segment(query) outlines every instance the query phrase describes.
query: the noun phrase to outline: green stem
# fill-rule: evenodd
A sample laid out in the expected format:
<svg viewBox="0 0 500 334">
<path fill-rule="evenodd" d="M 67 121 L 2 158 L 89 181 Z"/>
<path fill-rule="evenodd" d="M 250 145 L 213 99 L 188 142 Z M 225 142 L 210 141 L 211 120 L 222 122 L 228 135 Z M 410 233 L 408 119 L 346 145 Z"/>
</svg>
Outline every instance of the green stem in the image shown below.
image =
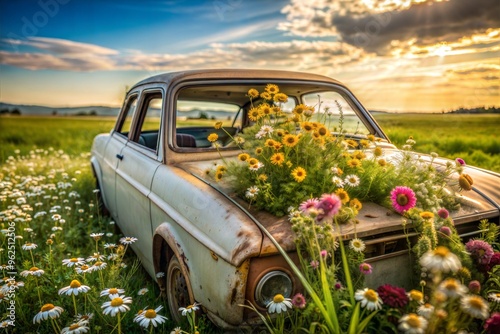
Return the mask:
<svg viewBox="0 0 500 334">
<path fill-rule="evenodd" d="M 52 317 L 51 319 L 51 323 L 55 333 L 57 334 L 59 333 L 57 329 L 55 323 L 55 321 Z"/>
<path fill-rule="evenodd" d="M 78 314 L 77 312 L 76 299 L 74 294 L 72 294 L 72 297 L 74 306 L 75 316 Z"/>
<path fill-rule="evenodd" d="M 31 257 L 32 259 L 33 267 L 36 267 L 33 254 L 31 248 L 30 251 Z"/>
<path fill-rule="evenodd" d="M 121 314 L 119 311 L 117 315 L 118 319 L 118 334 L 121 334 Z"/>
</svg>

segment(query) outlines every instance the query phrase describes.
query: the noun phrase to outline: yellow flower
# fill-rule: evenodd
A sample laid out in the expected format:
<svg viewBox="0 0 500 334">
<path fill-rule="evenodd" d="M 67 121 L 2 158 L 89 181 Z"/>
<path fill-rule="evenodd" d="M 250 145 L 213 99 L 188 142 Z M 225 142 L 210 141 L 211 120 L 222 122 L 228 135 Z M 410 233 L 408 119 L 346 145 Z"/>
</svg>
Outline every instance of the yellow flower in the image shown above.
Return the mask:
<svg viewBox="0 0 500 334">
<path fill-rule="evenodd" d="M 258 108 L 254 107 L 253 109 L 252 107 L 248 113 L 248 118 L 252 121 L 256 121 L 262 117 L 262 114 L 260 108 Z"/>
<path fill-rule="evenodd" d="M 283 129 L 276 129 L 274 133 L 279 137 L 283 137 L 286 133 L 287 132 Z"/>
<path fill-rule="evenodd" d="M 347 163 L 349 167 L 353 168 L 360 167 L 361 165 L 361 161 L 355 158 L 350 160 Z"/>
<path fill-rule="evenodd" d="M 266 100 L 270 100 L 272 99 L 271 95 L 267 92 L 262 92 L 260 95 L 261 98 Z"/>
<path fill-rule="evenodd" d="M 257 147 L 255 150 L 255 154 L 258 155 L 262 154 L 263 150 L 261 147 Z"/>
<path fill-rule="evenodd" d="M 310 132 L 314 130 L 314 126 L 313 125 L 311 122 L 305 122 L 301 123 L 302 130 L 303 129 L 305 130 L 303 131 Z"/>
<path fill-rule="evenodd" d="M 267 181 L 268 177 L 266 174 L 259 174 L 258 179 L 261 181 L 265 181 L 263 182 Z"/>
<path fill-rule="evenodd" d="M 279 151 L 282 147 L 283 145 L 281 143 L 277 142 L 275 142 L 273 147 L 275 151 Z"/>
<path fill-rule="evenodd" d="M 253 89 L 253 88 L 249 90 L 247 95 L 251 98 L 257 98 L 259 96 L 259 92 L 255 89 Z"/>
<path fill-rule="evenodd" d="M 262 115 L 270 115 L 272 112 L 272 108 L 266 103 L 262 104 L 259 107 L 261 111 Z"/>
<path fill-rule="evenodd" d="M 216 170 L 216 172 L 226 173 L 225 172 L 227 171 L 227 167 L 223 165 L 219 165 Z"/>
<path fill-rule="evenodd" d="M 473 180 L 470 176 L 470 175 L 464 173 L 459 176 L 458 180 L 460 188 L 464 190 L 469 191 L 472 189 L 473 181 Z"/>
<path fill-rule="evenodd" d="M 281 166 L 283 163 L 285 159 L 285 157 L 283 153 L 276 153 L 272 155 L 270 159 L 272 164 Z"/>
<path fill-rule="evenodd" d="M 218 137 L 219 136 L 215 133 L 212 133 L 207 137 L 208 141 L 209 141 L 213 143 L 213 142 L 217 141 Z"/>
<path fill-rule="evenodd" d="M 351 155 L 351 157 L 356 159 L 361 160 L 365 158 L 366 156 L 364 152 L 358 150 L 358 151 L 353 152 Z"/>
<path fill-rule="evenodd" d="M 277 94 L 279 91 L 279 89 L 277 85 L 273 84 L 267 84 L 267 86 L 265 88 L 266 92 L 268 92 L 270 94 Z"/>
<path fill-rule="evenodd" d="M 215 175 L 215 179 L 217 183 L 218 182 L 222 179 L 223 176 L 223 172 L 219 171 L 216 171 Z"/>
<path fill-rule="evenodd" d="M 292 172 L 291 174 L 295 180 L 295 181 L 300 183 L 301 182 L 306 178 L 307 174 L 305 169 L 301 167 L 296 167 Z"/>
<path fill-rule="evenodd" d="M 329 133 L 328 129 L 323 125 L 319 125 L 317 129 L 316 130 L 316 131 L 319 135 L 323 137 L 328 135 Z"/>
<path fill-rule="evenodd" d="M 220 122 L 216 122 L 214 126 L 215 129 L 221 129 L 221 128 L 223 124 L 223 123 L 219 121 Z"/>
<path fill-rule="evenodd" d="M 369 146 L 370 144 L 371 143 L 367 140 L 363 140 L 365 139 L 361 140 L 360 141 L 360 145 L 365 148 Z"/>
<path fill-rule="evenodd" d="M 349 202 L 350 198 L 348 193 L 342 188 L 338 189 L 335 192 L 342 202 L 344 204 L 348 202 Z"/>
<path fill-rule="evenodd" d="M 371 134 L 367 136 L 367 139 L 372 142 L 375 141 L 375 136 Z"/>
<path fill-rule="evenodd" d="M 254 158 L 251 158 L 247 160 L 249 165 L 254 165 L 258 164 L 259 160 L 258 162 L 258 159 Z"/>
<path fill-rule="evenodd" d="M 422 303 L 423 301 L 423 295 L 421 291 L 415 290 L 411 290 L 409 293 L 409 295 L 410 299 L 415 301 L 419 303 Z"/>
<path fill-rule="evenodd" d="M 349 203 L 349 205 L 350 207 L 355 209 L 359 211 L 360 210 L 362 209 L 362 203 L 356 198 L 352 199 Z"/>
<path fill-rule="evenodd" d="M 431 212 L 425 211 L 420 213 L 420 217 L 425 220 L 429 220 L 433 218 L 434 216 L 435 215 Z"/>
<path fill-rule="evenodd" d="M 354 148 L 358 146 L 358 144 L 355 140 L 349 139 L 347 140 L 346 141 L 346 142 L 349 147 L 353 147 Z"/>
<path fill-rule="evenodd" d="M 380 147 L 376 147 L 374 150 L 374 155 L 377 157 L 381 156 L 382 154 L 383 153 L 381 148 Z"/>
<path fill-rule="evenodd" d="M 300 104 L 298 105 L 294 108 L 293 113 L 297 114 L 298 115 L 302 115 L 304 111 L 305 111 L 307 107 L 303 104 Z"/>
<path fill-rule="evenodd" d="M 296 135 L 288 134 L 284 136 L 282 142 L 283 144 L 289 147 L 294 147 L 298 142 L 298 138 Z"/>
<path fill-rule="evenodd" d="M 238 159 L 241 161 L 243 161 L 243 162 L 248 160 L 250 158 L 249 154 L 245 153 L 242 153 L 238 155 Z"/>
<path fill-rule="evenodd" d="M 377 161 L 379 165 L 383 167 L 384 165 L 385 167 L 387 163 L 385 159 L 380 159 Z"/>
<path fill-rule="evenodd" d="M 286 94 L 282 93 L 276 93 L 274 96 L 274 101 L 277 102 L 287 102 L 288 98 L 288 96 Z"/>
</svg>

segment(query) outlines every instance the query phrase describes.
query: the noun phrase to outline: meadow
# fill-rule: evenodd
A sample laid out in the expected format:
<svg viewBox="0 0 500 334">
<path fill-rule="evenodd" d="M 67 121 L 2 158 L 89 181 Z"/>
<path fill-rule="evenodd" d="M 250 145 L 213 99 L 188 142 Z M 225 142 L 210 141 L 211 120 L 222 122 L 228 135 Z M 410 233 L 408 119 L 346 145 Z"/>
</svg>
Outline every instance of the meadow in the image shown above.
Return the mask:
<svg viewBox="0 0 500 334">
<path fill-rule="evenodd" d="M 64 328 L 90 327 L 91 333 L 125 333 L 170 332 L 179 325 L 168 320 L 156 327 L 141 328 L 134 320 L 136 314 L 146 308 L 156 309 L 158 314 L 170 318 L 166 301 L 160 297 L 156 283 L 143 270 L 128 246 L 134 239 L 124 239 L 119 230 L 110 218 L 102 216 L 96 204 L 95 185 L 89 167 L 89 153 L 94 135 L 111 131 L 115 118 L 91 117 L 0 117 L 0 218 L 2 233 L 0 257 L 4 277 L 16 271 L 15 281 L 4 280 L 4 286 L 14 286 L 13 293 L 0 292 L 0 328 L 7 325 L 12 312 L 8 307 L 14 304 L 16 327 L 7 327 L 7 333 L 58 333 Z M 425 153 L 435 152 L 443 157 L 464 159 L 468 164 L 500 172 L 500 140 L 498 134 L 500 119 L 499 115 L 393 114 L 376 114 L 376 119 L 397 147 L 403 145 L 410 135 L 416 140 L 415 150 Z M 103 306 L 108 299 L 100 293 L 110 288 L 124 289 L 122 296 L 132 298 L 121 318 L 102 314 Z M 57 313 L 57 306 L 65 310 L 52 319 L 35 319 L 38 314 L 52 310 Z M 200 332 L 218 332 L 203 317 L 196 328 Z M 78 272 L 69 263 L 84 261 L 93 270 Z M 79 296 L 59 292 L 64 288 L 81 290 Z M 186 332 L 194 332 L 187 319 L 181 326 Z M 7 250 L 14 245 L 15 252 L 12 260 Z M 11 235 L 11 226 L 15 233 Z"/>
</svg>

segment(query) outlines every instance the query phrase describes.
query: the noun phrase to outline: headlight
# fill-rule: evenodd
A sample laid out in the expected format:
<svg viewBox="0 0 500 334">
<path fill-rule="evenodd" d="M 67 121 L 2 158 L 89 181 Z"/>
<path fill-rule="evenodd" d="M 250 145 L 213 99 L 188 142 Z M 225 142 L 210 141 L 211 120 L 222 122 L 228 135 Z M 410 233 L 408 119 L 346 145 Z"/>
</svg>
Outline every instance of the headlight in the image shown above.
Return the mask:
<svg viewBox="0 0 500 334">
<path fill-rule="evenodd" d="M 261 306 L 265 307 L 273 299 L 276 294 L 282 294 L 285 298 L 289 298 L 291 295 L 293 290 L 292 281 L 289 276 L 285 273 L 281 271 L 272 271 L 265 274 L 260 280 L 257 285 L 255 292 L 255 299 Z"/>
</svg>

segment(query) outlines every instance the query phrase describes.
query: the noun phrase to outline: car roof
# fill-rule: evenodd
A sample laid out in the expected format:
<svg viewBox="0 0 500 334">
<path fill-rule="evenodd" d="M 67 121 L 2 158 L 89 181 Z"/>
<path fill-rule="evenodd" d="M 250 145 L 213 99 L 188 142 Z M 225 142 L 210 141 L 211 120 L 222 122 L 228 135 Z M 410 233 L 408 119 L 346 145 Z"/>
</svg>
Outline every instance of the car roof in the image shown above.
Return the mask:
<svg viewBox="0 0 500 334">
<path fill-rule="evenodd" d="M 264 80 L 289 80 L 312 81 L 336 84 L 345 87 L 345 85 L 338 81 L 329 77 L 310 73 L 290 71 L 251 69 L 200 69 L 198 70 L 192 70 L 169 72 L 152 76 L 141 81 L 134 85 L 130 90 L 132 90 L 138 86 L 153 83 L 163 83 L 170 84 L 180 80 L 193 80 L 216 79 L 229 79 Z"/>
</svg>

